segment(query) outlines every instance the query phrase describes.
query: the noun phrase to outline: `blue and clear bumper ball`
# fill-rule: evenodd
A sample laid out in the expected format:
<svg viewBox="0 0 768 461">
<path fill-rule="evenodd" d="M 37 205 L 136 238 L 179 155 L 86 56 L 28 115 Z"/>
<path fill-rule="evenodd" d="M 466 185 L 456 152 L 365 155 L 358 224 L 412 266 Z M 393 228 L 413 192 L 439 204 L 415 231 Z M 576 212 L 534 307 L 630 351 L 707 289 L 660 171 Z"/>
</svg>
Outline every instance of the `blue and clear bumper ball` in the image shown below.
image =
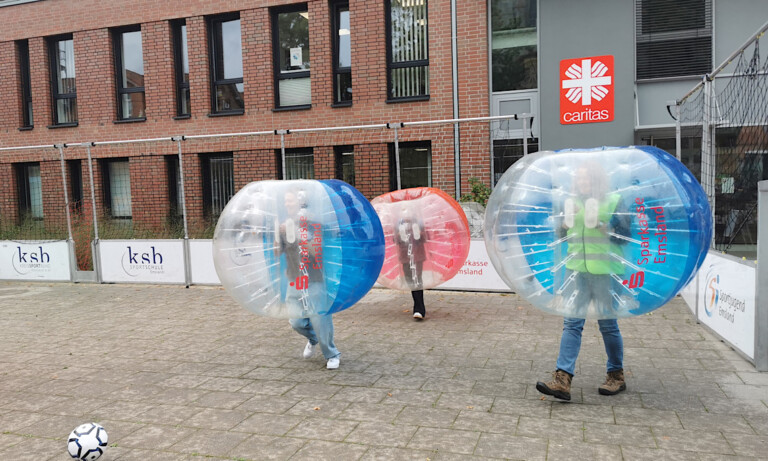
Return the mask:
<svg viewBox="0 0 768 461">
<path fill-rule="evenodd" d="M 515 291 L 541 310 L 567 317 L 607 319 L 641 315 L 660 307 L 676 295 L 693 277 L 705 258 L 712 237 L 712 216 L 704 191 L 690 171 L 674 157 L 654 146 L 582 150 L 546 151 L 528 155 L 509 168 L 497 185 L 488 201 L 485 218 L 485 239 L 490 259 L 502 279 Z"/>
<path fill-rule="evenodd" d="M 350 307 L 365 295 L 376 281 L 384 260 L 384 241 L 381 223 L 369 201 L 352 186 L 338 180 L 296 180 L 292 181 L 262 181 L 248 184 L 231 199 L 220 216 L 213 238 L 213 255 L 215 268 L 224 287 L 235 300 L 249 310 L 260 315 L 283 318 L 302 318 L 312 315 L 331 314 Z"/>
</svg>

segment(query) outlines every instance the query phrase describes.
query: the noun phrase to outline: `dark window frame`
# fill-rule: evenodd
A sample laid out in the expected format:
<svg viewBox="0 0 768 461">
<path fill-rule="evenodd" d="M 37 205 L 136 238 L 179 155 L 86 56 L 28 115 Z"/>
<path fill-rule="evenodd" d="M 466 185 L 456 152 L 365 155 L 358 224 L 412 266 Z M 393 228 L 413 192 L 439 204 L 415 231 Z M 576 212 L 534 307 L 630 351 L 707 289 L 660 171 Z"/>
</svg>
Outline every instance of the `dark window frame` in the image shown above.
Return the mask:
<svg viewBox="0 0 768 461">
<path fill-rule="evenodd" d="M 79 159 L 66 160 L 67 170 L 69 177 L 70 194 L 69 201 L 71 205 L 71 210 L 75 212 L 82 212 L 83 192 L 82 161 Z"/>
<path fill-rule="evenodd" d="M 181 172 L 178 154 L 165 155 L 167 175 L 169 199 L 169 213 L 171 217 L 183 217 L 183 203 L 180 207 L 181 196 L 180 177 Z"/>
<path fill-rule="evenodd" d="M 183 55 L 182 46 L 186 47 L 188 56 L 188 34 L 186 42 L 182 43 L 182 35 L 181 33 L 182 27 L 186 27 L 186 19 L 180 19 L 171 21 L 174 64 L 174 70 L 176 89 L 176 118 L 187 118 L 191 117 L 191 98 L 188 107 L 189 112 L 184 112 L 182 101 L 184 99 L 184 89 L 189 95 L 190 87 L 189 81 L 184 82 Z"/>
<path fill-rule="evenodd" d="M 111 219 L 122 220 L 132 220 L 132 205 L 131 208 L 131 215 L 124 216 L 122 215 L 118 216 L 113 214 L 112 197 L 111 193 L 113 186 L 111 183 L 110 174 L 110 165 L 114 163 L 123 162 L 129 165 L 129 180 L 130 178 L 130 161 L 128 157 L 121 157 L 117 158 L 99 159 L 99 165 L 102 178 L 102 203 L 106 213 Z"/>
<path fill-rule="evenodd" d="M 354 187 L 355 185 L 354 151 L 354 145 L 340 145 L 334 147 L 335 178 L 346 182 Z M 343 168 L 344 166 L 344 161 L 343 161 L 345 154 L 351 154 L 352 158 L 352 175 L 353 181 L 351 182 L 345 181 Z"/>
<path fill-rule="evenodd" d="M 282 173 L 283 168 L 288 176 L 290 176 L 288 169 L 288 157 L 299 156 L 308 154 L 312 155 L 312 178 L 286 178 L 282 176 L 280 179 L 316 179 L 315 168 L 315 149 L 312 147 L 301 147 L 297 148 L 286 148 L 284 158 L 280 149 L 277 150 L 277 154 L 280 159 L 281 173 Z M 282 164 L 284 160 L 286 164 Z"/>
<path fill-rule="evenodd" d="M 201 173 L 202 186 L 203 214 L 206 220 L 218 219 L 221 214 L 214 214 L 214 209 L 213 190 L 212 186 L 213 180 L 211 169 L 211 161 L 218 159 L 226 159 L 230 160 L 232 167 L 232 174 L 231 178 L 232 188 L 232 194 L 221 207 L 222 212 L 226 205 L 236 192 L 234 185 L 235 178 L 234 163 L 234 157 L 233 152 L 219 152 L 217 153 L 207 153 L 199 154 Z"/>
<path fill-rule="evenodd" d="M 217 86 L 237 84 L 244 84 L 244 77 L 229 79 L 216 79 L 217 70 L 216 63 L 216 43 L 215 24 L 222 23 L 234 20 L 241 20 L 239 12 L 235 12 L 206 17 L 208 33 L 209 60 L 211 104 L 210 109 L 210 115 L 242 115 L 246 111 L 243 109 L 233 109 L 218 111 L 216 109 L 216 104 Z M 242 20 L 240 26 L 241 41 L 242 39 Z M 241 52 L 241 63 L 245 64 Z M 243 104 L 245 107 L 245 96 L 243 93 Z M 243 72 L 245 72 L 245 66 L 243 66 Z"/>
<path fill-rule="evenodd" d="M 419 141 L 398 142 L 398 148 L 401 152 L 403 148 L 412 149 L 423 148 L 425 147 L 429 149 L 429 173 L 428 184 L 424 186 L 412 186 L 415 187 L 432 187 L 433 181 L 433 167 L 432 163 L 433 159 L 433 146 L 431 140 L 425 140 Z M 388 143 L 390 166 L 389 164 L 390 182 L 390 191 L 398 190 L 397 177 L 397 171 L 398 163 L 396 160 L 395 143 Z M 402 156 L 399 163 L 402 169 Z M 402 183 L 402 174 L 401 176 L 401 185 Z"/>
<path fill-rule="evenodd" d="M 700 2 L 702 10 L 692 10 L 689 16 L 695 20 L 689 24 L 690 28 L 678 27 L 685 22 L 676 23 L 669 19 L 665 22 L 664 18 L 682 18 L 682 15 L 674 16 L 663 10 L 654 8 L 651 3 L 655 0 L 637 0 L 635 8 L 635 80 L 642 81 L 688 79 L 701 76 L 712 71 L 714 55 L 714 9 L 713 0 L 695 0 L 671 3 L 672 7 L 684 8 L 692 6 L 696 2 Z M 652 11 L 659 16 L 647 14 Z M 701 45 L 706 42 L 706 48 Z"/>
<path fill-rule="evenodd" d="M 78 126 L 77 115 L 75 122 L 60 122 L 58 119 L 58 100 L 63 99 L 75 99 L 75 111 L 77 111 L 77 96 L 76 89 L 74 93 L 59 93 L 57 83 L 59 77 L 56 72 L 57 66 L 57 57 L 58 45 L 60 41 L 71 40 L 74 42 L 72 34 L 63 34 L 46 38 L 46 44 L 48 49 L 49 67 L 51 90 L 52 106 L 51 110 L 52 120 L 52 125 L 57 127 Z"/>
<path fill-rule="evenodd" d="M 385 0 L 385 28 L 387 71 L 387 97 L 386 102 L 391 103 L 402 102 L 421 101 L 430 100 L 429 88 L 427 88 L 427 93 L 423 95 L 419 95 L 402 97 L 392 97 L 393 86 L 392 77 L 392 71 L 396 69 L 418 67 L 425 67 L 429 70 L 429 22 L 426 26 L 426 41 L 427 59 L 393 62 L 392 39 L 392 26 L 391 15 L 392 7 L 391 0 Z M 428 0 L 424 0 L 424 4 L 426 12 L 426 17 L 429 18 L 429 13 Z"/>
<path fill-rule="evenodd" d="M 142 33 L 142 43 L 143 41 L 143 35 L 141 25 L 133 25 L 112 29 L 113 50 L 115 62 L 115 73 L 117 100 L 117 121 L 146 121 L 146 116 L 142 117 L 122 118 L 123 108 L 122 96 L 125 94 L 144 93 L 144 112 L 146 115 L 146 101 L 145 86 L 123 88 L 121 75 L 124 65 L 121 52 L 123 37 L 123 33 L 138 32 Z M 142 46 L 142 61 L 143 59 L 143 48 Z"/>
<path fill-rule="evenodd" d="M 20 222 L 29 217 L 36 221 L 40 221 L 44 219 L 44 212 L 42 200 L 42 170 L 40 171 L 41 189 L 41 216 L 37 217 L 32 215 L 32 207 L 31 190 L 29 182 L 30 176 L 28 171 L 29 167 L 36 166 L 40 169 L 40 162 L 23 162 L 21 163 L 15 163 L 14 166 L 17 184 L 18 204 L 18 218 Z"/>
<path fill-rule="evenodd" d="M 276 110 L 306 109 L 311 108 L 311 103 L 289 106 L 285 106 L 281 105 L 279 95 L 279 82 L 282 80 L 304 78 L 310 78 L 310 92 L 311 90 L 311 70 L 290 73 L 289 76 L 282 76 L 282 71 L 280 67 L 280 51 L 279 36 L 278 17 L 280 14 L 307 11 L 309 11 L 307 3 L 294 4 L 270 8 L 270 18 L 272 30 L 273 66 L 273 71 L 275 106 Z"/>
<path fill-rule="evenodd" d="M 348 0 L 332 1 L 331 8 L 332 14 L 331 21 L 332 25 L 331 29 L 333 49 L 332 48 L 333 70 L 333 107 L 338 107 L 351 106 L 353 103 L 352 99 L 346 100 L 339 100 L 338 76 L 344 74 L 349 74 L 351 82 L 351 67 L 339 67 L 340 44 L 339 33 L 341 23 L 340 14 L 345 8 L 350 16 L 350 49 L 351 47 L 351 13 Z"/>
<path fill-rule="evenodd" d="M 18 63 L 20 72 L 21 98 L 22 125 L 19 129 L 32 129 L 34 126 L 33 122 L 32 101 L 29 46 L 29 42 L 25 39 L 16 41 L 18 57 Z"/>
</svg>

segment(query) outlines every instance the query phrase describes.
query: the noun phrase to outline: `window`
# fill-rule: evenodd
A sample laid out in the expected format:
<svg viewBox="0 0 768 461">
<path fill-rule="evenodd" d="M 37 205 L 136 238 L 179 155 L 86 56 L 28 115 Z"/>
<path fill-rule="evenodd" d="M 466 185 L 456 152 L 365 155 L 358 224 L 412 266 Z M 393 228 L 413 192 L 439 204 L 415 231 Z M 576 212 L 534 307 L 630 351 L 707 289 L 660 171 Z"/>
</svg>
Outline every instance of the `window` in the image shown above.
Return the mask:
<svg viewBox="0 0 768 461">
<path fill-rule="evenodd" d="M 78 119 L 77 114 L 76 85 L 75 70 L 74 49 L 72 35 L 48 38 L 48 45 L 50 64 L 52 96 L 53 100 L 53 125 L 58 126 L 75 125 Z"/>
<path fill-rule="evenodd" d="M 43 219 L 43 213 L 41 175 L 39 163 L 25 163 L 16 165 L 19 205 L 19 214 L 21 221 L 28 218 L 37 219 Z"/>
<path fill-rule="evenodd" d="M 497 184 L 500 179 L 509 167 L 524 156 L 524 148 L 523 139 L 502 139 L 493 141 L 493 185 Z M 527 143 L 528 153 L 530 154 L 538 151 L 538 138 L 528 138 Z"/>
<path fill-rule="evenodd" d="M 22 128 L 32 128 L 33 124 L 32 99 L 31 88 L 28 40 L 21 40 L 16 42 L 18 55 L 21 80 L 22 124 Z"/>
<path fill-rule="evenodd" d="M 129 160 L 122 157 L 122 159 L 110 159 L 101 161 L 101 169 L 103 177 L 104 203 L 110 217 L 118 219 L 132 219 L 132 205 L 130 175 Z"/>
<path fill-rule="evenodd" d="M 426 99 L 429 95 L 429 72 L 427 18 L 427 0 L 387 0 L 386 4 L 387 8 L 387 32 L 388 94 L 390 100 L 405 99 Z"/>
<path fill-rule="evenodd" d="M 491 0 L 492 57 L 492 86 L 494 92 L 530 89 L 537 89 L 537 0 Z"/>
<path fill-rule="evenodd" d="M 673 2 L 665 0 L 638 0 L 636 4 L 636 54 L 637 58 L 636 75 L 637 80 L 667 77 L 690 76 L 698 76 L 710 72 L 712 68 L 712 0 L 678 0 Z"/>
<path fill-rule="evenodd" d="M 134 27 L 116 30 L 113 35 L 114 49 L 116 64 L 116 69 L 118 101 L 118 120 L 141 120 L 145 118 L 145 104 L 142 38 L 140 27 Z"/>
<path fill-rule="evenodd" d="M 353 146 L 338 146 L 334 148 L 336 169 L 336 178 L 337 178 L 355 187 L 354 149 L 353 151 Z"/>
<path fill-rule="evenodd" d="M 165 157 L 168 176 L 169 197 L 171 216 L 178 217 L 183 216 L 183 206 L 181 186 L 181 173 L 178 155 L 170 155 Z"/>
<path fill-rule="evenodd" d="M 685 132 L 689 130 L 684 129 L 681 138 L 681 161 L 696 178 L 701 183 L 701 142 L 702 138 L 700 133 L 692 134 Z M 646 138 L 641 139 L 642 144 L 655 146 L 674 156 L 676 155 L 676 139 L 667 134 L 659 136 L 655 136 L 651 134 Z M 702 129 L 699 125 L 698 130 Z"/>
<path fill-rule="evenodd" d="M 234 180 L 233 157 L 231 153 L 227 154 L 207 154 L 201 156 L 201 160 L 203 184 L 203 192 L 204 214 L 210 219 L 217 219 L 230 199 L 234 194 Z"/>
<path fill-rule="evenodd" d="M 71 205 L 70 209 L 77 212 L 82 211 L 83 193 L 82 170 L 82 164 L 81 160 L 67 160 L 66 164 L 68 169 L 70 182 L 69 199 Z"/>
<path fill-rule="evenodd" d="M 314 179 L 314 157 L 312 148 L 296 148 L 292 149 L 285 149 L 285 157 L 284 161 L 285 169 L 285 176 L 281 179 Z"/>
<path fill-rule="evenodd" d="M 172 22 L 175 68 L 176 90 L 177 116 L 183 117 L 191 115 L 190 108 L 189 71 L 187 32 L 185 20 Z"/>
<path fill-rule="evenodd" d="M 351 50 L 350 19 L 349 4 L 345 2 L 343 3 L 336 3 L 332 6 L 333 14 L 333 38 L 334 54 L 333 59 L 334 81 L 334 103 L 337 105 L 347 105 L 352 103 Z"/>
<path fill-rule="evenodd" d="M 394 144 L 390 144 L 390 166 L 391 186 L 392 190 L 412 188 L 415 187 L 431 187 L 432 183 L 431 179 L 431 142 L 428 141 L 424 142 L 403 142 L 399 143 L 399 162 L 395 150 Z M 399 163 L 399 185 L 398 182 L 398 175 L 397 164 Z"/>
<path fill-rule="evenodd" d="M 275 67 L 276 107 L 290 107 L 297 108 L 311 105 L 309 27 L 309 14 L 305 4 L 272 10 L 272 15 L 274 63 Z"/>
<path fill-rule="evenodd" d="M 244 114 L 244 94 L 241 29 L 239 14 L 225 15 L 209 18 L 209 38 L 211 53 L 212 92 L 212 113 L 217 114 Z"/>
</svg>

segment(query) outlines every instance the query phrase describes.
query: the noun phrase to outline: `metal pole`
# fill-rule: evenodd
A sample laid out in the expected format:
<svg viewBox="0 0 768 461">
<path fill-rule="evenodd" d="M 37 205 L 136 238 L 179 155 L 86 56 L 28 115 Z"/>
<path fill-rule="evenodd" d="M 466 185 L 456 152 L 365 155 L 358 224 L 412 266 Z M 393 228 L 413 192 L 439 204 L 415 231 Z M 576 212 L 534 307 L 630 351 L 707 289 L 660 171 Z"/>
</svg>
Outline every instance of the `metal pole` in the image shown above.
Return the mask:
<svg viewBox="0 0 768 461">
<path fill-rule="evenodd" d="M 522 119 L 523 125 L 523 147 L 524 153 L 523 151 L 524 156 L 528 156 L 527 130 L 528 119 L 527 117 Z"/>
<path fill-rule="evenodd" d="M 67 188 L 66 177 L 66 171 L 63 150 L 64 145 L 57 145 L 60 156 L 63 190 L 64 194 L 65 208 L 65 212 L 67 220 L 68 240 L 73 241 L 72 227 L 70 213 L 69 201 Z"/>
<path fill-rule="evenodd" d="M 91 191 L 92 209 L 94 228 L 94 237 L 95 243 L 99 241 L 98 221 L 96 207 L 95 190 L 95 186 L 93 176 L 92 160 L 91 153 L 91 149 L 92 143 L 84 143 L 87 149 L 87 153 L 89 173 L 90 185 Z"/>
<path fill-rule="evenodd" d="M 285 158 L 285 131 L 280 131 L 281 153 L 282 179 L 286 179 L 287 174 L 287 170 Z"/>
<path fill-rule="evenodd" d="M 704 109 L 702 141 L 702 181 L 705 187 L 705 191 L 712 211 L 712 225 L 714 230 L 716 213 L 715 202 L 715 160 L 714 147 L 712 141 L 712 131 L 711 118 L 712 112 L 711 108 L 712 104 L 712 83 L 709 79 L 705 77 L 704 88 Z M 713 233 L 711 245 L 715 243 L 715 233 Z"/>
<path fill-rule="evenodd" d="M 398 190 L 401 189 L 401 179 L 400 166 L 399 147 L 398 132 L 398 128 L 396 124 L 394 128 L 394 136 L 395 156 L 397 188 Z"/>
<path fill-rule="evenodd" d="M 452 63 L 453 106 L 453 117 L 458 119 L 459 115 L 458 54 L 457 47 L 457 23 L 456 0 L 451 0 L 451 41 Z M 454 125 L 454 151 L 455 197 L 458 202 L 461 196 L 460 145 L 460 131 L 458 121 Z"/>
<path fill-rule="evenodd" d="M 182 212 L 184 231 L 183 245 L 185 276 L 185 284 L 186 288 L 189 288 L 191 281 L 191 253 L 188 230 L 184 176 L 184 172 L 182 154 L 182 141 L 185 136 L 180 136 L 172 139 L 177 140 L 178 150 L 179 171 L 180 183 L 180 192 L 182 204 Z"/>
<path fill-rule="evenodd" d="M 184 171 L 182 155 L 182 140 L 185 140 L 184 136 L 181 136 L 174 139 L 177 141 L 178 147 L 179 172 L 180 180 L 180 190 L 182 205 L 182 209 L 184 232 L 184 239 L 188 240 L 189 237 L 188 232 L 188 223 L 186 203 L 185 190 Z"/>
<path fill-rule="evenodd" d="M 754 355 L 754 365 L 758 371 L 768 371 L 768 333 L 768 306 L 766 302 L 768 298 L 768 245 L 765 245 L 768 241 L 768 181 L 761 181 L 757 183 L 758 191 L 758 233 L 755 308 Z"/>
<path fill-rule="evenodd" d="M 98 228 L 98 221 L 96 208 L 95 187 L 93 176 L 91 149 L 92 143 L 84 143 L 87 149 L 87 154 L 88 164 L 91 195 L 91 202 L 93 218 L 94 232 L 94 240 L 92 246 L 92 253 L 94 269 L 96 273 L 97 281 L 100 284 L 103 280 L 100 265 L 99 233 Z"/>
<path fill-rule="evenodd" d="M 681 108 L 679 104 L 675 104 L 676 122 L 676 129 L 675 133 L 676 139 L 676 158 L 681 161 L 682 160 L 681 155 Z"/>
</svg>

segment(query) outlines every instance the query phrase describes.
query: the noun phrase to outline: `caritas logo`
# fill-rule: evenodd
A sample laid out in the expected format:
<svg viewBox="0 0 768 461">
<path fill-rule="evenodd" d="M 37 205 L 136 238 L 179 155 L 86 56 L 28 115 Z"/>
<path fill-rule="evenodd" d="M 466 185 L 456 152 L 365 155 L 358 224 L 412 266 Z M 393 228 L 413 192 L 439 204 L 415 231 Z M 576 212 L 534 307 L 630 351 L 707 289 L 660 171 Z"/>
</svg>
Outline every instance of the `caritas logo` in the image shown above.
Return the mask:
<svg viewBox="0 0 768 461">
<path fill-rule="evenodd" d="M 560 97 L 560 124 L 572 124 L 606 122 L 612 121 L 614 117 L 614 83 L 613 79 L 614 63 L 614 57 L 610 55 L 561 60 L 560 67 L 561 92 Z"/>
</svg>

